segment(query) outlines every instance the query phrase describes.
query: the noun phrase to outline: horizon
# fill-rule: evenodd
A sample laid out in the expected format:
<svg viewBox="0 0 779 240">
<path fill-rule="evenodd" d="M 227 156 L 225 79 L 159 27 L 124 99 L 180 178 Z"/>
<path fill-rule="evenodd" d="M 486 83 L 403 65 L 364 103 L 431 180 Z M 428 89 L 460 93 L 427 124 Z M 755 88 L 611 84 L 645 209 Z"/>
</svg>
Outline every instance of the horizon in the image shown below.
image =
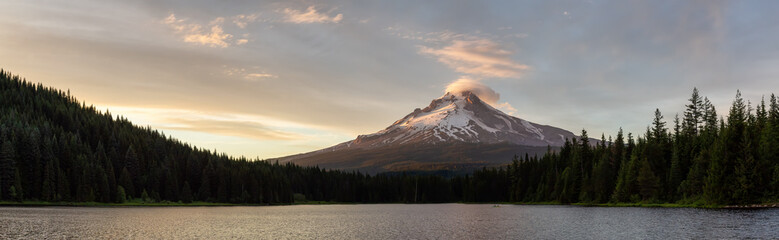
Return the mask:
<svg viewBox="0 0 779 240">
<path fill-rule="evenodd" d="M 0 67 L 27 80 L 65 91 L 100 110 L 123 116 L 139 126 L 149 126 L 199 148 L 212 149 L 237 157 L 267 159 L 318 150 L 380 130 L 451 89 L 479 89 L 477 94 L 495 108 L 528 121 L 558 127 L 579 135 L 586 128 L 590 137 L 615 136 L 619 128 L 638 137 L 651 122 L 656 107 L 670 124 L 675 114 L 681 114 L 694 87 L 711 100 L 720 116 L 725 116 L 738 89 L 753 106 L 779 88 L 775 64 L 779 58 L 778 17 L 773 15 L 767 3 L 711 1 L 656 4 L 614 1 L 511 2 L 462 3 L 450 5 L 336 1 L 316 2 L 276 2 L 221 4 L 178 2 L 150 2 L 108 3 L 88 1 L 13 1 L 0 2 Z"/>
</svg>

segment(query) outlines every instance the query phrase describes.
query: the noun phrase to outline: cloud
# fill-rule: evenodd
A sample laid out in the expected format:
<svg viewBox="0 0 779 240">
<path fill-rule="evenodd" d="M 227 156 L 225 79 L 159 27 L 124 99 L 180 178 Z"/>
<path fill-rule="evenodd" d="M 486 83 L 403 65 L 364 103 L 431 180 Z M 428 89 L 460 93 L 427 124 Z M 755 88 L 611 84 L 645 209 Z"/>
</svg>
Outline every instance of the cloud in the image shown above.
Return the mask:
<svg viewBox="0 0 779 240">
<path fill-rule="evenodd" d="M 273 74 L 267 73 L 264 71 L 252 72 L 248 72 L 252 69 L 257 70 L 261 69 L 258 67 L 253 67 L 248 70 L 245 68 L 225 68 L 228 66 L 222 66 L 225 67 L 224 74 L 228 76 L 239 76 L 245 80 L 250 81 L 257 81 L 262 79 L 273 78 L 278 78 L 278 76 Z"/>
<path fill-rule="evenodd" d="M 242 29 L 246 28 L 246 26 L 250 23 L 256 22 L 258 19 L 259 15 L 257 14 L 246 15 L 240 14 L 242 15 L 237 15 L 232 18 L 235 25 Z"/>
<path fill-rule="evenodd" d="M 447 85 L 445 92 L 454 93 L 459 93 L 468 91 L 478 96 L 481 100 L 498 109 L 510 115 L 516 115 L 517 110 L 507 102 L 498 103 L 501 95 L 488 86 L 479 81 L 471 79 L 466 77 L 463 77 Z"/>
<path fill-rule="evenodd" d="M 492 89 L 484 84 L 478 81 L 471 79 L 463 77 L 447 85 L 445 92 L 454 93 L 459 93 L 469 91 L 475 94 L 482 100 L 492 105 L 496 104 L 500 98 L 500 94 L 496 92 Z"/>
<path fill-rule="evenodd" d="M 339 23 L 343 19 L 343 15 L 340 13 L 332 17 L 328 16 L 327 14 L 321 13 L 316 10 L 314 6 L 309 6 L 305 12 L 300 11 L 295 9 L 285 8 L 282 12 L 285 16 L 285 21 L 288 22 L 301 24 L 308 23 L 326 23 L 330 22 L 335 23 Z"/>
<path fill-rule="evenodd" d="M 492 105 L 496 108 L 510 115 L 516 115 L 517 113 L 517 109 L 516 109 L 507 102 L 503 102 L 503 103 Z"/>
<path fill-rule="evenodd" d="M 198 111 L 183 109 L 157 108 L 131 107 L 121 107 L 115 106 L 110 108 L 113 113 L 117 112 L 133 120 L 134 123 L 139 125 L 150 124 L 156 128 L 207 133 L 222 136 L 231 136 L 259 140 L 279 140 L 288 141 L 305 139 L 306 132 L 310 132 L 316 128 L 295 123 L 270 118 L 262 116 Z"/>
<path fill-rule="evenodd" d="M 299 134 L 277 130 L 258 122 L 252 121 L 245 121 L 230 119 L 186 118 L 177 117 L 170 117 L 163 120 L 170 124 L 167 129 L 203 132 L 219 135 L 233 136 L 251 139 L 264 140 L 293 140 L 300 139 L 303 137 Z"/>
<path fill-rule="evenodd" d="M 225 18 L 219 17 L 209 23 L 210 29 L 205 31 L 203 25 L 191 23 L 186 23 L 187 19 L 177 19 L 173 13 L 172 13 L 162 21 L 172 28 L 178 34 L 183 35 L 184 42 L 195 43 L 212 47 L 219 47 L 224 48 L 231 45 L 227 42 L 234 36 L 224 32 L 221 25 L 223 24 Z"/>
<path fill-rule="evenodd" d="M 184 36 L 184 42 L 197 43 L 214 47 L 220 47 L 224 48 L 229 46 L 230 44 L 225 41 L 230 39 L 233 35 L 224 33 L 220 26 L 212 26 L 210 32 L 202 33 L 191 33 Z"/>
<path fill-rule="evenodd" d="M 242 45 L 248 43 L 248 39 L 240 39 L 236 40 L 236 45 Z"/>
<path fill-rule="evenodd" d="M 272 74 L 264 73 L 249 73 L 244 76 L 244 78 L 251 81 L 254 80 L 254 81 L 266 78 L 278 78 L 278 76 Z"/>
<path fill-rule="evenodd" d="M 479 77 L 490 78 L 519 78 L 525 70 L 529 69 L 529 66 L 515 62 L 511 57 L 513 52 L 505 49 L 503 46 L 489 39 L 473 37 L 462 38 L 457 35 L 445 35 L 446 38 L 460 38 L 449 41 L 450 43 L 443 47 L 437 48 L 421 46 L 419 53 L 432 56 L 437 57 L 438 61 L 445 64 L 457 72 Z"/>
</svg>

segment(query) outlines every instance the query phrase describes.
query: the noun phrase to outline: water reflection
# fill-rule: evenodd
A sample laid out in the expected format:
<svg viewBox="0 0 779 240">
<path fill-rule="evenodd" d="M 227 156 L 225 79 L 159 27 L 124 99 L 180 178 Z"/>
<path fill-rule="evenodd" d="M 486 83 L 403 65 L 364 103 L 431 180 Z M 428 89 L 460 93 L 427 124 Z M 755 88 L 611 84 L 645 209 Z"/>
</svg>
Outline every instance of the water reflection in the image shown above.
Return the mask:
<svg viewBox="0 0 779 240">
<path fill-rule="evenodd" d="M 186 238 L 303 239 L 319 238 L 332 239 L 563 239 L 622 239 L 645 238 L 659 239 L 678 238 L 709 239 L 734 238 L 779 238 L 779 209 L 743 210 L 675 209 L 651 208 L 614 208 L 559 206 L 532 206 L 461 204 L 382 204 L 378 205 L 333 205 L 246 207 L 139 207 L 125 208 L 43 207 L 29 208 L 7 207 L 0 208 L 0 239 L 29 238 L 35 239 L 68 238 L 103 238 L 159 239 Z"/>
</svg>

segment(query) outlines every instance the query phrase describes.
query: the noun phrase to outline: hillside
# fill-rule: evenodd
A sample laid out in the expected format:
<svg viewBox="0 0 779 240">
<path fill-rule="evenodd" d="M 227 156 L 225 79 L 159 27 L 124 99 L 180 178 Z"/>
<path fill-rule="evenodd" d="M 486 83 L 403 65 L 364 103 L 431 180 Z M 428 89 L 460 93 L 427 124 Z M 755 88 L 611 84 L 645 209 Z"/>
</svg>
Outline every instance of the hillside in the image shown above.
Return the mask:
<svg viewBox="0 0 779 240">
<path fill-rule="evenodd" d="M 300 167 L 289 164 L 281 165 L 264 161 L 232 157 L 189 145 L 150 128 L 136 126 L 126 119 L 81 103 L 67 92 L 42 86 L 0 70 L 0 200 L 63 202 L 121 202 L 129 200 L 150 202 L 169 201 L 196 201 L 265 204 L 292 203 L 295 192 L 307 200 L 349 202 L 404 202 L 414 195 L 401 193 L 412 191 L 405 176 L 373 176 L 335 171 L 324 171 L 314 167 Z M 421 202 L 453 201 L 451 194 L 426 194 L 430 197 L 415 199 Z M 423 184 L 413 190 L 422 193 L 426 191 L 437 192 L 440 186 Z M 432 181 L 440 185 L 447 182 L 438 177 L 431 176 L 422 178 L 421 182 Z M 393 195 L 385 189 L 390 184 L 395 187 Z"/>
</svg>

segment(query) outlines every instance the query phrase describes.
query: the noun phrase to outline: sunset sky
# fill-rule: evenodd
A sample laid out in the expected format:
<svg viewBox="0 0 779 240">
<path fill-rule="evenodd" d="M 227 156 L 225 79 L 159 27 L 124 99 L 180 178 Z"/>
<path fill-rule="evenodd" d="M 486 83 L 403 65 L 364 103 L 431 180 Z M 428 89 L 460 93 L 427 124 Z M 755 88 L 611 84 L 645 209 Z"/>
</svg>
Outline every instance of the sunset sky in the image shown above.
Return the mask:
<svg viewBox="0 0 779 240">
<path fill-rule="evenodd" d="M 501 95 L 490 100 L 496 108 L 529 121 L 563 128 L 578 134 L 584 127 L 592 136 L 615 135 L 619 127 L 640 135 L 652 119 L 654 108 L 660 108 L 670 125 L 674 114 L 681 113 L 694 86 L 713 101 L 719 114 L 725 114 L 738 88 L 753 103 L 779 89 L 779 1 L 361 1 L 84 1 L 0 0 L 0 67 L 35 82 L 69 91 L 80 100 L 117 115 L 123 115 L 138 125 L 149 125 L 186 142 L 232 155 L 263 159 L 316 150 L 377 131 L 441 95 L 452 82 L 483 84 Z"/>
</svg>

